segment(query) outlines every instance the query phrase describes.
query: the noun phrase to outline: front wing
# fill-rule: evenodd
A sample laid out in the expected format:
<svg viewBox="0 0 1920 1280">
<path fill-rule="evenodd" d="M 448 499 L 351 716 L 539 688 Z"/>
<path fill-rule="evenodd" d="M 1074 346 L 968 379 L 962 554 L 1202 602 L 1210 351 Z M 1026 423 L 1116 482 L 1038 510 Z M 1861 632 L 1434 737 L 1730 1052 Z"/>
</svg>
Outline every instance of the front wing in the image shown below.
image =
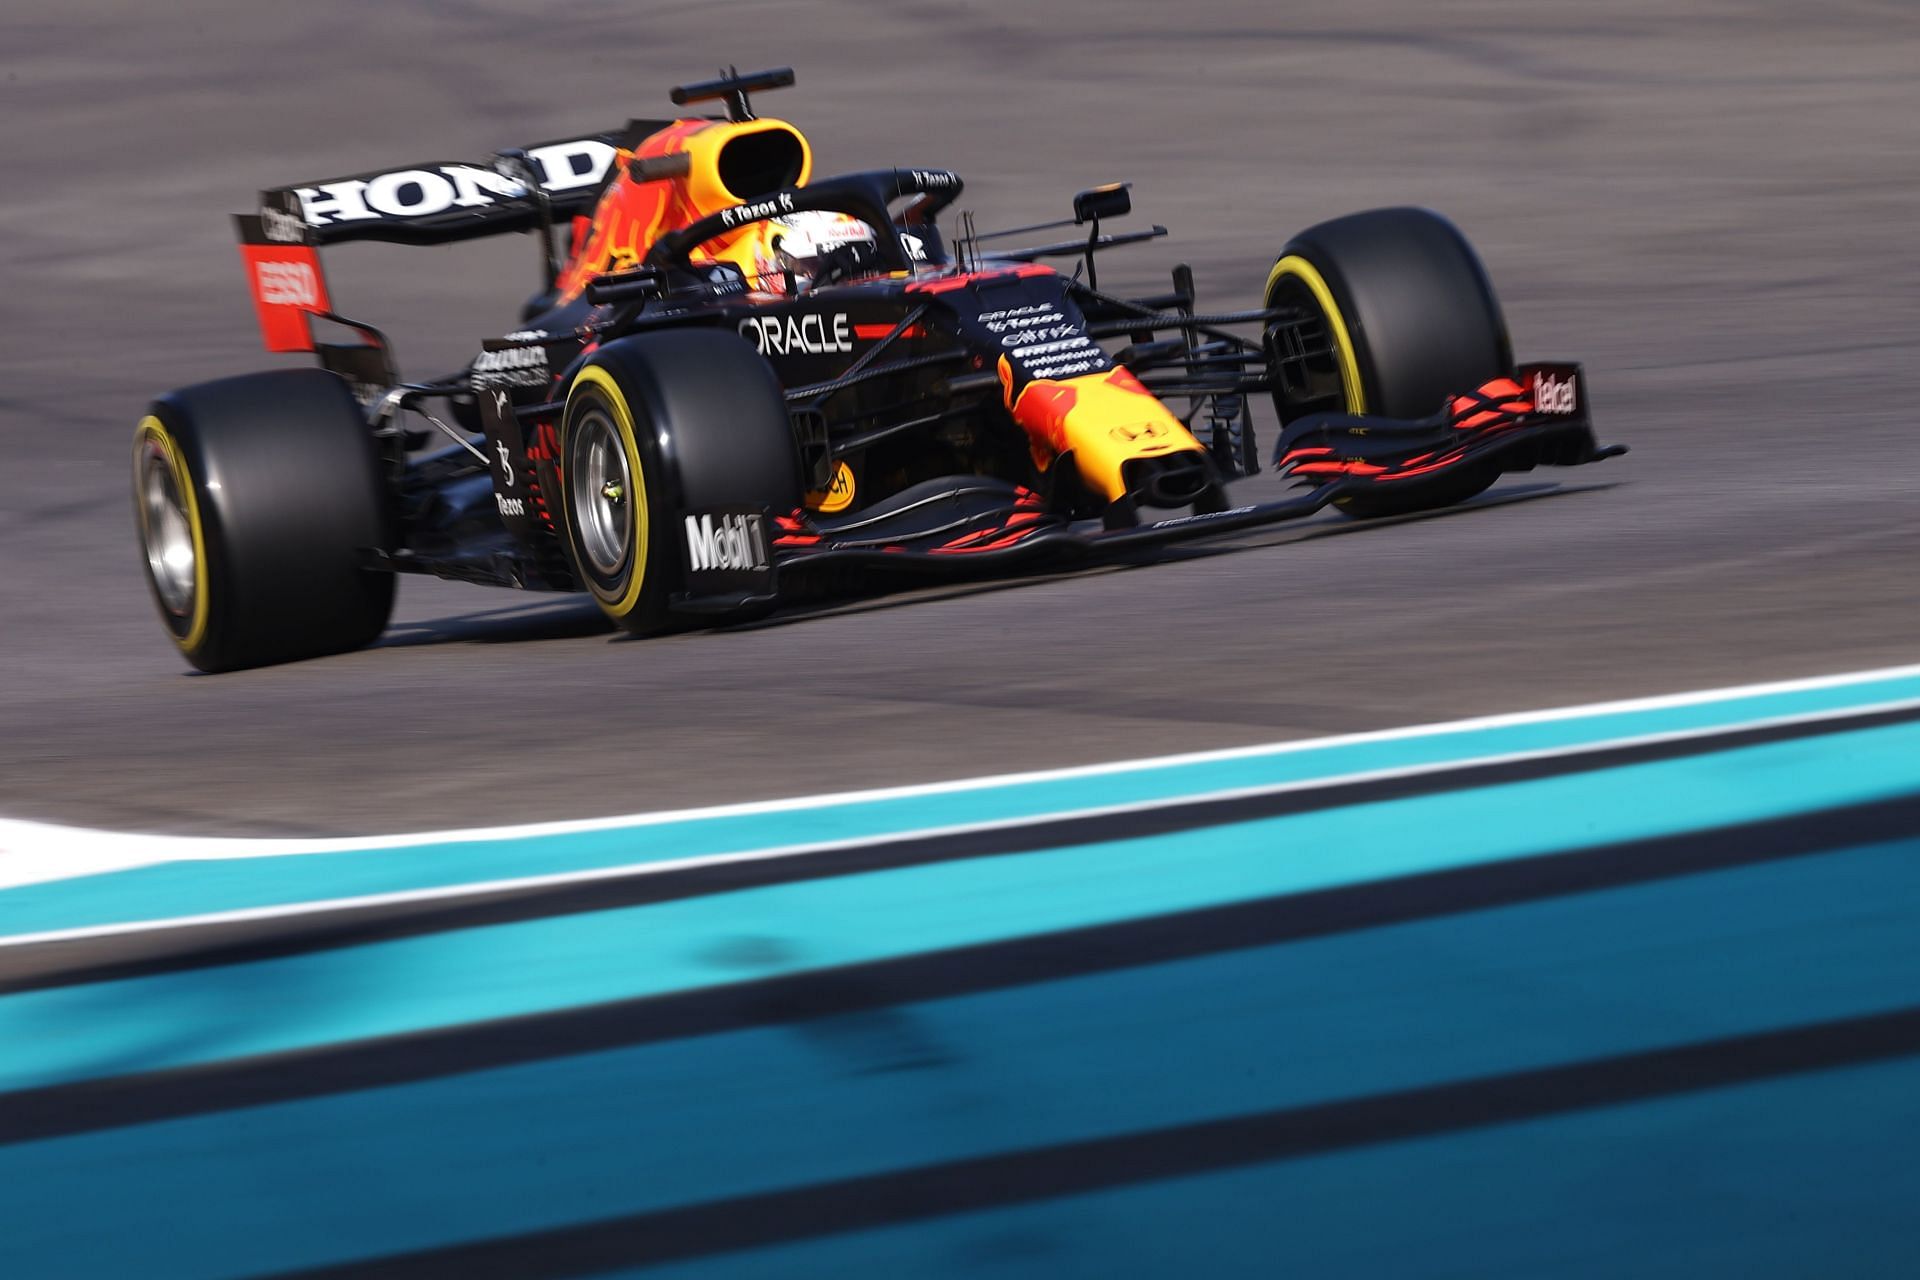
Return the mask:
<svg viewBox="0 0 1920 1280">
<path fill-rule="evenodd" d="M 1207 537 L 1311 516 L 1339 499 L 1437 481 L 1462 470 L 1492 467 L 1504 472 L 1584 464 L 1625 453 L 1626 446 L 1599 446 L 1589 416 L 1582 370 L 1578 364 L 1533 364 L 1453 399 L 1434 416 L 1420 421 L 1319 414 L 1287 425 L 1276 450 L 1276 469 L 1301 481 L 1301 491 L 1282 499 L 1110 529 L 1051 513 L 1040 495 L 1023 486 L 980 476 L 927 481 L 866 509 L 838 518 L 803 512 L 768 517 L 763 572 L 750 584 L 733 574 L 723 583 L 695 569 L 674 607 L 688 614 L 732 612 L 749 601 L 776 602 L 802 580 L 847 568 L 925 576 L 970 574 L 1094 559 L 1120 551 Z"/>
</svg>

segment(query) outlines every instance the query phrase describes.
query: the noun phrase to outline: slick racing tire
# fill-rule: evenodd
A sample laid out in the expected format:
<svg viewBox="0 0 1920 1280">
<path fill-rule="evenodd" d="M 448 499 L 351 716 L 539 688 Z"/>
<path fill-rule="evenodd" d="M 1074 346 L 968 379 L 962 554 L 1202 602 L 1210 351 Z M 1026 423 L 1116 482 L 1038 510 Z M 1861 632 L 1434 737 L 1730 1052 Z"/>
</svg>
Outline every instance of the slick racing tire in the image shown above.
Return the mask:
<svg viewBox="0 0 1920 1280">
<path fill-rule="evenodd" d="M 1453 223 L 1425 208 L 1389 208 L 1353 214 L 1307 228 L 1286 246 L 1268 277 L 1265 306 L 1299 307 L 1310 317 L 1309 331 L 1319 330 L 1313 345 L 1328 351 L 1297 363 L 1292 377 L 1274 376 L 1276 407 L 1283 423 L 1317 408 L 1414 420 L 1432 415 L 1450 397 L 1512 372 L 1511 350 L 1501 309 L 1477 254 Z M 1400 514 L 1458 503 L 1482 491 L 1498 477 L 1495 467 L 1475 467 L 1381 492 L 1341 497 L 1335 506 L 1357 519 Z"/>
<path fill-rule="evenodd" d="M 592 354 L 570 384 L 560 437 L 562 505 L 568 546 L 578 577 L 611 620 L 632 634 L 655 634 L 670 627 L 669 602 L 684 589 L 685 569 L 679 522 L 682 512 L 704 508 L 751 507 L 785 515 L 802 505 L 800 462 L 781 387 L 765 358 L 735 334 L 722 330 L 692 329 L 635 335 L 611 343 Z M 743 605 L 731 615 L 735 620 L 766 611 L 764 602 Z"/>
<path fill-rule="evenodd" d="M 392 518 L 375 441 L 357 403 L 339 376 L 315 368 L 256 373 L 187 387 L 159 397 L 135 430 L 134 511 L 149 585 L 166 630 L 189 662 L 202 671 L 218 672 L 353 650 L 369 643 L 383 631 L 392 612 L 394 574 L 366 568 L 369 554 L 392 546 Z"/>
</svg>

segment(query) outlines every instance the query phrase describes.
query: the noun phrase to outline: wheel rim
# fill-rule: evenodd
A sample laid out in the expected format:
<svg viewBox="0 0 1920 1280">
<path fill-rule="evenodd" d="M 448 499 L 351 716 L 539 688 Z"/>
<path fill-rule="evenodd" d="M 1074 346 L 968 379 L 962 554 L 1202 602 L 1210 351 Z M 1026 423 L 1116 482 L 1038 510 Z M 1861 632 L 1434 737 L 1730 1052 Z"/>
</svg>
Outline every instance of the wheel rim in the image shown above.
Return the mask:
<svg viewBox="0 0 1920 1280">
<path fill-rule="evenodd" d="M 1276 401 L 1286 401 L 1280 412 L 1283 422 L 1310 412 L 1328 411 L 1361 414 L 1368 412 L 1358 353 L 1345 318 L 1329 286 L 1317 268 L 1298 255 L 1288 255 L 1276 263 L 1267 283 L 1266 305 L 1298 311 L 1305 323 L 1282 323 L 1269 327 L 1270 358 L 1278 359 Z"/>
<path fill-rule="evenodd" d="M 619 432 L 607 415 L 596 406 L 583 413 L 573 428 L 570 465 L 569 501 L 581 550 L 596 573 L 614 579 L 627 566 L 633 530 L 633 479 Z"/>
<path fill-rule="evenodd" d="M 150 442 L 144 452 L 141 469 L 142 530 L 149 570 L 163 608 L 173 617 L 185 620 L 194 614 L 197 573 L 196 554 L 190 518 L 171 463 L 159 447 Z"/>
</svg>

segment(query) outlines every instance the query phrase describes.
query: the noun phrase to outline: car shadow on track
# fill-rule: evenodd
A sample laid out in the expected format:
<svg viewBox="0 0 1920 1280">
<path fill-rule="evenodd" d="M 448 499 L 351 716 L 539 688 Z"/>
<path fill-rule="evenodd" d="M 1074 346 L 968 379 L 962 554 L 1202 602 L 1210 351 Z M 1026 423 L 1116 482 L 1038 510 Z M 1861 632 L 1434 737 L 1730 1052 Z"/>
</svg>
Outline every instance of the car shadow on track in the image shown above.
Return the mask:
<svg viewBox="0 0 1920 1280">
<path fill-rule="evenodd" d="M 596 605 L 584 596 L 542 596 L 532 603 L 470 614 L 395 623 L 388 628 L 375 647 L 410 647 L 447 644 L 493 644 L 566 639 L 613 634 L 614 627 Z"/>
<path fill-rule="evenodd" d="M 1223 535 L 1215 539 L 1143 549 L 1104 557 L 1064 569 L 1031 571 L 1012 576 L 841 594 L 788 607 L 758 621 L 697 630 L 744 632 L 774 629 L 817 620 L 1044 585 L 1052 582 L 1256 550 L 1327 537 L 1359 534 L 1416 522 L 1443 519 L 1497 507 L 1613 489 L 1618 482 L 1581 485 L 1533 484 L 1498 490 L 1456 506 L 1403 516 L 1355 522 L 1338 516 Z M 605 636 L 618 642 L 646 639 L 617 632 L 595 605 L 584 596 L 546 597 L 533 602 L 485 612 L 394 624 L 376 647 L 409 647 L 448 644 L 499 644 Z"/>
<path fill-rule="evenodd" d="M 988 593 L 1034 587 L 1058 581 L 1245 552 L 1330 537 L 1364 533 L 1410 523 L 1442 519 L 1502 506 L 1612 489 L 1619 481 L 1581 485 L 1537 484 L 1510 487 L 1440 510 L 1361 521 L 1338 516 L 1227 534 L 1195 542 L 1145 548 L 1056 571 L 1038 570 L 1018 575 L 832 599 L 782 610 L 764 619 L 725 628 L 734 631 L 769 629 L 830 617 L 892 609 Z"/>
</svg>

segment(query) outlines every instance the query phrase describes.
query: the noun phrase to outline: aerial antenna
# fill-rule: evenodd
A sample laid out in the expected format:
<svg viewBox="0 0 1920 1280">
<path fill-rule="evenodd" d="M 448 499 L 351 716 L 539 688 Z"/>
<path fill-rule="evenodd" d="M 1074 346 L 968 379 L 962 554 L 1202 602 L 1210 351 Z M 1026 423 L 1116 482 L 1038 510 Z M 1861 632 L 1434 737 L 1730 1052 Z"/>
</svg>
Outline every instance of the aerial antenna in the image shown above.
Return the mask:
<svg viewBox="0 0 1920 1280">
<path fill-rule="evenodd" d="M 956 238 L 954 245 L 956 264 L 963 273 L 978 269 L 978 250 L 973 211 L 967 209 L 960 212 L 960 233 Z"/>
<path fill-rule="evenodd" d="M 738 123 L 755 119 L 747 92 L 742 88 L 736 88 L 727 94 L 728 111 L 730 120 Z M 731 82 L 738 82 L 737 66 L 730 64 L 725 68 L 720 70 L 720 79 Z"/>
</svg>

